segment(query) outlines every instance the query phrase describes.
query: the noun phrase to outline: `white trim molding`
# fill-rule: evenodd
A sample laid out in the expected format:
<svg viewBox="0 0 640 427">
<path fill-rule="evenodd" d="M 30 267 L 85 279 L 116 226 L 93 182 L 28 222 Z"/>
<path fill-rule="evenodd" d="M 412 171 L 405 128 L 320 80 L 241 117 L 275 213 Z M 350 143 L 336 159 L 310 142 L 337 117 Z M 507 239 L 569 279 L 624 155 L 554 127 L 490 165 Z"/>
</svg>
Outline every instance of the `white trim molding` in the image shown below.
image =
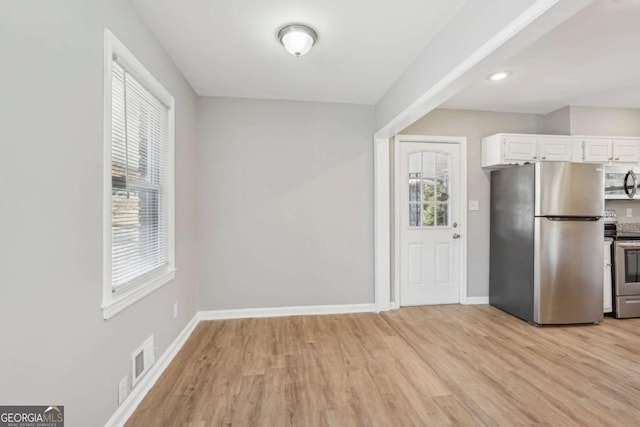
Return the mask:
<svg viewBox="0 0 640 427">
<path fill-rule="evenodd" d="M 103 292 L 102 304 L 103 319 L 110 319 L 118 313 L 175 278 L 175 209 L 174 205 L 175 121 L 175 101 L 173 97 L 117 38 L 112 32 L 104 28 L 104 61 L 103 90 L 104 94 L 103 127 Z M 112 65 L 114 56 L 118 56 L 118 62 L 126 65 L 126 70 L 138 79 L 158 100 L 168 107 L 168 144 L 167 151 L 168 161 L 166 175 L 166 226 L 167 260 L 166 264 L 136 279 L 122 291 L 114 292 L 112 284 L 112 180 L 111 176 L 112 148 Z"/>
<path fill-rule="evenodd" d="M 393 139 L 394 165 L 394 173 L 392 185 L 394 190 L 393 204 L 389 204 L 393 212 L 393 231 L 392 235 L 394 251 L 391 257 L 394 274 L 389 285 L 389 293 L 391 293 L 391 284 L 393 284 L 393 303 L 395 307 L 400 307 L 400 268 L 399 264 L 400 244 L 400 219 L 398 213 L 400 208 L 399 193 L 399 147 L 401 142 L 439 143 L 446 144 L 459 144 L 460 152 L 459 162 L 460 200 L 459 233 L 461 236 L 459 274 L 459 303 L 466 304 L 467 298 L 467 247 L 468 243 L 467 226 L 467 149 L 467 138 L 459 136 L 438 136 L 416 135 L 398 135 Z"/>
<path fill-rule="evenodd" d="M 210 320 L 236 319 L 253 318 L 276 317 L 290 316 L 313 315 L 342 314 L 371 312 L 375 312 L 376 308 L 374 304 L 347 304 L 343 305 L 327 305 L 303 306 L 260 308 L 237 309 L 202 311 L 200 313 L 200 321 Z"/>
<path fill-rule="evenodd" d="M 390 173 L 389 150 L 389 138 L 377 138 L 374 142 L 374 220 L 375 227 L 374 234 L 374 253 L 375 271 L 374 290 L 376 311 L 389 311 L 391 296 L 390 291 L 391 269 L 391 248 L 390 205 L 391 201 L 390 194 Z"/>
<path fill-rule="evenodd" d="M 162 355 L 143 377 L 138 382 L 124 402 L 118 408 L 107 422 L 104 427 L 117 427 L 124 426 L 127 421 L 162 374 L 172 361 L 194 331 L 200 320 L 199 313 L 196 313 L 189 323 L 185 327 Z"/>
<path fill-rule="evenodd" d="M 484 296 L 486 297 L 466 297 L 466 301 L 461 304 L 470 305 L 484 305 L 489 304 L 489 297 Z"/>
</svg>

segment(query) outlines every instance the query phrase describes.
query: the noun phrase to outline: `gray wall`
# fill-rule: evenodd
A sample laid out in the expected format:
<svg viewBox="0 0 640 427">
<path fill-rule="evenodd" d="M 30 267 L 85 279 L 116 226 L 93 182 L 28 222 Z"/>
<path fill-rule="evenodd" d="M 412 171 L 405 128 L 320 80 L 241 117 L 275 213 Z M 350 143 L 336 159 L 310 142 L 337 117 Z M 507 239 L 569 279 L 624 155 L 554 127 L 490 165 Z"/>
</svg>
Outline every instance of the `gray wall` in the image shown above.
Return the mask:
<svg viewBox="0 0 640 427">
<path fill-rule="evenodd" d="M 640 222 L 640 200 L 605 200 L 605 209 L 609 210 L 613 210 L 616 212 L 619 222 Z M 626 217 L 626 211 L 628 208 L 632 208 L 632 217 Z"/>
<path fill-rule="evenodd" d="M 197 306 L 196 209 L 196 119 L 197 97 L 134 11 L 128 0 L 4 1 L 0 10 L 0 51 L 2 55 L 0 78 L 2 136 L 0 143 L 0 263 L 2 295 L 0 299 L 0 334 L 2 341 L 0 361 L 0 404 L 65 404 L 68 426 L 102 426 L 117 408 L 118 380 L 130 372 L 130 353 L 151 334 L 155 334 L 158 356 L 162 353 L 193 316 Z M 176 98 L 176 259 L 178 270 L 175 280 L 106 322 L 100 309 L 102 294 L 103 28 L 107 25 Z M 179 317 L 172 319 L 172 302 L 179 302 Z"/>
<path fill-rule="evenodd" d="M 620 108 L 607 108 L 593 107 L 571 106 L 570 126 L 572 135 L 589 135 L 612 136 L 640 136 L 640 109 Z"/>
<path fill-rule="evenodd" d="M 204 310 L 311 305 L 373 303 L 373 108 L 366 106 L 221 98 L 199 98 L 199 178 L 198 182 L 201 243 L 200 292 L 200 308 Z"/>
<path fill-rule="evenodd" d="M 540 132 L 548 134 L 606 136 L 640 136 L 640 109 L 578 106 L 566 106 L 542 117 Z"/>
<path fill-rule="evenodd" d="M 569 106 L 566 106 L 543 116 L 542 119 L 540 132 L 545 134 L 564 135 L 571 135 L 571 111 Z"/>
<path fill-rule="evenodd" d="M 489 275 L 489 232 L 490 174 L 481 169 L 481 138 L 500 132 L 521 133 L 538 133 L 541 125 L 541 116 L 528 114 L 501 113 L 440 109 L 435 110 L 401 132 L 407 135 L 462 136 L 467 137 L 468 150 L 468 176 L 467 180 L 469 200 L 479 200 L 480 211 L 468 211 L 468 231 L 467 235 L 468 255 L 468 296 L 487 296 Z"/>
</svg>

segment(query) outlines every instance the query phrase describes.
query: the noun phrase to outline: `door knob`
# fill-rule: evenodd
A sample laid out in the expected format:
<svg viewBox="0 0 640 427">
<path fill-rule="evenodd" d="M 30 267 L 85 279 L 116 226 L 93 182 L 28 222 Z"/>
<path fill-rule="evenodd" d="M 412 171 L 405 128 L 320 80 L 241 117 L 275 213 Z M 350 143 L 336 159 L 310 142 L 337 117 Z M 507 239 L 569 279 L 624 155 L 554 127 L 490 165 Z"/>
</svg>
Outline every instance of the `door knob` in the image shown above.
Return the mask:
<svg viewBox="0 0 640 427">
<path fill-rule="evenodd" d="M 456 233 L 453 234 L 453 239 L 459 239 L 461 237 L 460 234 Z"/>
</svg>

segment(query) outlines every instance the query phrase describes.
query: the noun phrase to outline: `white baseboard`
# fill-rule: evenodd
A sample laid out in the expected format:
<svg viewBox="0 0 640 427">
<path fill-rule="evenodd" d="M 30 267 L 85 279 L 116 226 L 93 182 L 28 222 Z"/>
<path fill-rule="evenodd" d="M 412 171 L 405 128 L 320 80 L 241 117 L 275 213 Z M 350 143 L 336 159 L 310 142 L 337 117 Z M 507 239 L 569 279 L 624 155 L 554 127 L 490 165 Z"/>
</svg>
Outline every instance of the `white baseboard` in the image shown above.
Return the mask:
<svg viewBox="0 0 640 427">
<path fill-rule="evenodd" d="M 399 306 L 397 302 L 392 302 L 394 301 L 390 302 L 390 310 L 394 310 L 399 309 Z"/>
<path fill-rule="evenodd" d="M 215 320 L 232 319 L 251 318 L 314 315 L 339 314 L 371 312 L 375 312 L 376 309 L 375 304 L 345 304 L 343 305 L 327 305 L 305 306 L 282 307 L 243 309 L 217 310 L 205 311 L 200 312 L 200 320 Z"/>
<path fill-rule="evenodd" d="M 190 336 L 199 322 L 205 320 L 214 320 L 267 317 L 310 315 L 341 314 L 371 312 L 375 312 L 375 304 L 347 304 L 345 305 L 330 305 L 244 309 L 203 311 L 197 312 L 172 343 L 131 392 L 127 398 L 106 423 L 104 427 L 120 427 L 124 425 L 171 362 Z"/>
<path fill-rule="evenodd" d="M 465 302 L 462 304 L 469 305 L 474 305 L 489 304 L 489 298 L 488 296 L 486 297 L 467 297 Z"/>
<path fill-rule="evenodd" d="M 137 384 L 126 399 L 118 408 L 105 425 L 105 427 L 119 427 L 124 425 L 171 362 L 190 336 L 200 320 L 199 313 L 196 313 L 189 323 L 185 327 L 167 349 L 145 375 Z"/>
</svg>

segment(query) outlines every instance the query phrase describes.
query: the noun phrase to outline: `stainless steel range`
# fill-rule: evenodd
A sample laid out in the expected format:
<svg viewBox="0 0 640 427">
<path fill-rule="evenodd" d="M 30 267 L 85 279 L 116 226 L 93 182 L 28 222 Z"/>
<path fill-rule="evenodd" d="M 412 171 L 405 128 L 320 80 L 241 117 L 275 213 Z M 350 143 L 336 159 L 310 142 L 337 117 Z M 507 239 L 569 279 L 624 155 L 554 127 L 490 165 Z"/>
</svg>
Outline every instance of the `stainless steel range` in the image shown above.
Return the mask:
<svg viewBox="0 0 640 427">
<path fill-rule="evenodd" d="M 616 318 L 621 318 L 640 317 L 640 223 L 617 223 L 615 232 L 614 253 L 614 269 L 615 273 L 614 294 L 614 312 Z"/>
</svg>

